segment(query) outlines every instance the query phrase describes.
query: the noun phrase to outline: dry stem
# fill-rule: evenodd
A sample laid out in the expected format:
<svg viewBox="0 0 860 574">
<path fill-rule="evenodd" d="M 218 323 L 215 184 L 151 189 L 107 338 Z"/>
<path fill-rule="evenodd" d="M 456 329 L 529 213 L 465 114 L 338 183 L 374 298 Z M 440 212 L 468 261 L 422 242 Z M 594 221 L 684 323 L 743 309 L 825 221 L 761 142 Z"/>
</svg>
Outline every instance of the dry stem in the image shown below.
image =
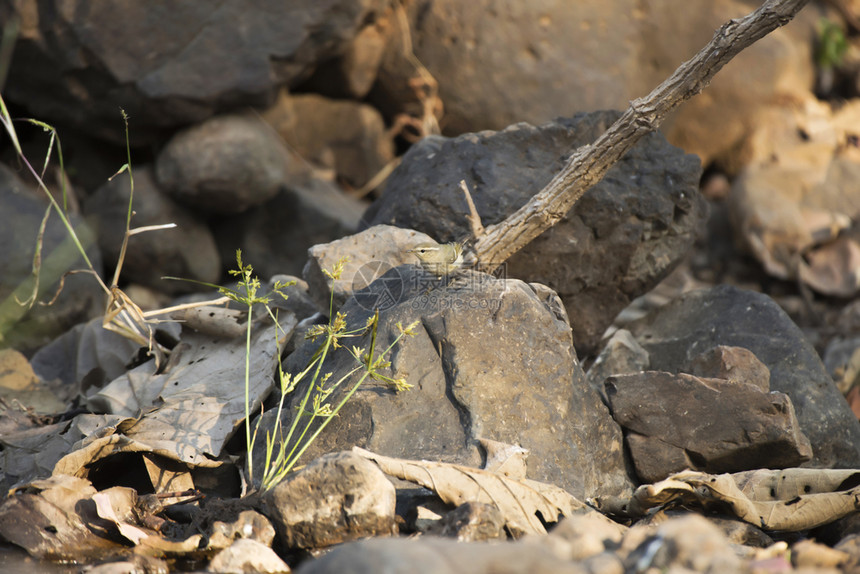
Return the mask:
<svg viewBox="0 0 860 574">
<path fill-rule="evenodd" d="M 602 179 L 606 172 L 642 137 L 658 128 L 669 112 L 704 89 L 716 73 L 735 56 L 747 47 L 773 30 L 789 22 L 809 0 L 768 0 L 754 12 L 744 17 L 728 21 L 716 32 L 712 40 L 693 58 L 682 64 L 674 73 L 647 96 L 633 101 L 623 115 L 602 135 L 592 144 L 577 149 L 561 171 L 525 205 L 502 222 L 487 227 L 485 234 L 476 240 L 475 249 L 482 266 L 488 269 L 495 268 L 563 218 L 586 191 Z"/>
</svg>

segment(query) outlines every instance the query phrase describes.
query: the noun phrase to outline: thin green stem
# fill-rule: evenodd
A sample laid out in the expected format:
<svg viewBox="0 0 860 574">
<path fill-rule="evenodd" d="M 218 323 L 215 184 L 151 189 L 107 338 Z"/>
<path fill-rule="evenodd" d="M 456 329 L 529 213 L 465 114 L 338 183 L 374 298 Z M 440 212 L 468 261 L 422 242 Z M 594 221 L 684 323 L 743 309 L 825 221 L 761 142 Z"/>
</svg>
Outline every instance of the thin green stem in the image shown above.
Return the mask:
<svg viewBox="0 0 860 574">
<path fill-rule="evenodd" d="M 250 429 L 250 368 L 251 346 L 252 317 L 253 307 L 249 301 L 248 308 L 248 316 L 246 333 L 245 372 L 245 420 L 246 442 L 247 463 L 249 483 L 253 484 L 253 458 L 252 454 L 253 440 Z"/>
</svg>

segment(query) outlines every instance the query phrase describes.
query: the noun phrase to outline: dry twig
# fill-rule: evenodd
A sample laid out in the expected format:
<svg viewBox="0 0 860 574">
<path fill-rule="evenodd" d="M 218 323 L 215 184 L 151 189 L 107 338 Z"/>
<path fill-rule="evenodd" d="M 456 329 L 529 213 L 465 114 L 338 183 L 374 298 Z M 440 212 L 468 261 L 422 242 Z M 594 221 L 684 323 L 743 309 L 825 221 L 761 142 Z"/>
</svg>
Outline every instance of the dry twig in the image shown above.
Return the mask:
<svg viewBox="0 0 860 574">
<path fill-rule="evenodd" d="M 480 217 L 477 211 L 467 184 L 466 184 L 465 180 L 461 180 L 459 185 L 465 196 L 469 209 L 469 215 L 465 216 L 469 224 L 472 235 L 475 239 L 479 238 L 484 234 L 485 230 Z"/>
<path fill-rule="evenodd" d="M 584 146 L 575 151 L 563 169 L 523 207 L 500 223 L 486 227 L 486 233 L 475 243 L 475 250 L 483 268 L 490 270 L 498 266 L 564 217 L 587 190 L 601 180 L 608 170 L 642 137 L 658 128 L 669 112 L 704 89 L 719 70 L 745 48 L 775 29 L 789 22 L 809 0 L 768 0 L 754 12 L 744 17 L 728 21 L 716 32 L 712 40 L 693 58 L 684 63 L 666 80 L 645 97 L 633 101 L 623 115 L 602 135 L 592 144 Z"/>
</svg>

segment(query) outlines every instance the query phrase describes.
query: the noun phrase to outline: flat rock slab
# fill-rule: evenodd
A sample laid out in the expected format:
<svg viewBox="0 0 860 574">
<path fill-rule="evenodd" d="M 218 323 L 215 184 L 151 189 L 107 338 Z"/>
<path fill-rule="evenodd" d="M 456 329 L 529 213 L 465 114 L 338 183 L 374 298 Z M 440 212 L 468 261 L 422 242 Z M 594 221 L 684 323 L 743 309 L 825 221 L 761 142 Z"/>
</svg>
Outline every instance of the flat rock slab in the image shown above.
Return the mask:
<svg viewBox="0 0 860 574">
<path fill-rule="evenodd" d="M 627 442 L 638 475 L 645 482 L 656 482 L 676 472 L 689 468 L 714 473 L 723 473 L 759 468 L 783 468 L 797 466 L 813 457 L 808 439 L 800 432 L 791 402 L 784 393 L 769 393 L 753 385 L 718 379 L 707 379 L 684 374 L 650 371 L 611 377 L 606 382 L 606 392 L 615 420 L 627 430 Z"/>
<path fill-rule="evenodd" d="M 742 347 L 752 351 L 770 370 L 770 389 L 789 395 L 802 431 L 810 440 L 814 457 L 805 465 L 817 467 L 856 468 L 860 463 L 860 425 L 830 377 L 812 345 L 806 341 L 801 331 L 771 298 L 762 294 L 725 285 L 685 294 L 627 327 L 649 354 L 651 369 L 670 372 L 683 372 L 700 353 L 719 345 Z"/>
</svg>

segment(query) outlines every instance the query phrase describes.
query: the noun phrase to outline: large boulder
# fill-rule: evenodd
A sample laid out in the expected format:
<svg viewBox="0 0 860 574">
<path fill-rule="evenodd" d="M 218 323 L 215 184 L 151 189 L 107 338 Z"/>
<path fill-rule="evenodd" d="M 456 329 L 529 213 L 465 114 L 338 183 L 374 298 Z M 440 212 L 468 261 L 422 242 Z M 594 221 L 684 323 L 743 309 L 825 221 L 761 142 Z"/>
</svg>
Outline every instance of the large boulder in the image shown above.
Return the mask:
<svg viewBox="0 0 860 574">
<path fill-rule="evenodd" d="M 589 190 L 564 219 L 506 262 L 506 275 L 547 284 L 562 297 L 573 325 L 575 346 L 580 353 L 590 353 L 617 313 L 667 275 L 687 253 L 704 221 L 707 207 L 697 189 L 701 173 L 699 160 L 668 144 L 662 135 L 654 133 L 645 137 L 618 162 L 599 183 Z M 599 112 L 561 119 L 537 127 L 519 123 L 499 132 L 483 132 L 447 139 L 439 137 L 427 138 L 411 148 L 389 180 L 385 194 L 366 211 L 364 225 L 387 224 L 416 229 L 445 242 L 468 235 L 467 204 L 458 182 L 465 179 L 484 225 L 495 224 L 513 213 L 549 182 L 575 148 L 592 142 L 618 118 L 618 112 Z"/>
<path fill-rule="evenodd" d="M 748 14 L 761 3 L 736 0 L 714 0 L 689 11 L 686 0 L 660 0 L 643 5 L 635 0 L 547 0 L 517 3 L 489 0 L 480 4 L 450 0 L 418 0 L 410 5 L 410 29 L 415 55 L 439 82 L 439 94 L 445 106 L 444 129 L 450 135 L 489 129 L 500 129 L 514 122 L 542 123 L 560 115 L 610 108 L 625 108 L 631 100 L 644 96 L 669 76 L 682 61 L 693 57 L 725 22 Z M 706 165 L 714 161 L 734 167 L 743 155 L 743 142 L 763 109 L 811 92 L 815 75 L 810 38 L 815 34 L 821 10 L 810 4 L 790 25 L 772 32 L 742 52 L 716 76 L 701 96 L 690 100 L 666 123 L 665 132 L 672 143 L 700 156 Z M 407 79 L 416 74 L 397 45 L 387 50 L 373 94 L 382 105 L 405 101 Z M 396 43 L 401 35 L 392 33 L 390 42 Z"/>
<path fill-rule="evenodd" d="M 483 458 L 477 446 L 479 437 L 522 446 L 530 451 L 528 477 L 553 483 L 582 498 L 600 493 L 625 492 L 631 485 L 624 464 L 620 431 L 596 392 L 588 384 L 572 347 L 570 326 L 556 295 L 544 286 L 502 279 L 471 271 L 439 281 L 414 265 L 394 267 L 364 290 L 387 291 L 389 306 L 380 309 L 376 353 L 390 345 L 399 332 L 397 326 L 418 322 L 416 336 L 403 338 L 391 353 L 391 377 L 403 377 L 414 388 L 396 393 L 378 381 L 366 381 L 304 455 L 308 460 L 320 454 L 357 445 L 388 456 L 436 460 L 480 467 Z M 356 295 L 341 308 L 350 329 L 364 326 L 377 310 L 363 303 L 373 299 Z M 323 373 L 333 372 L 329 385 L 356 367 L 355 359 L 343 348 L 321 368 Z M 304 369 L 320 343 L 307 342 L 288 358 L 284 367 L 295 373 Z M 284 428 L 288 428 L 307 387 L 307 381 L 297 387 L 282 414 Z M 352 375 L 327 399 L 334 408 L 358 380 L 360 373 Z M 342 345 L 370 348 L 370 333 L 360 340 L 343 340 Z M 260 433 L 274 427 L 274 412 L 271 408 L 264 417 Z M 255 468 L 262 468 L 264 454 L 261 447 L 255 453 Z"/>
<path fill-rule="evenodd" d="M 226 115 L 213 118 L 175 134 L 161 151 L 156 163 L 156 174 L 159 184 L 175 199 L 204 213 L 211 212 L 237 214 L 272 199 L 288 178 L 288 162 L 292 159 L 281 141 L 265 122 L 250 116 Z"/>
<path fill-rule="evenodd" d="M 676 472 L 691 469 L 714 473 L 732 472 L 762 468 L 785 468 L 797 466 L 811 459 L 812 453 L 808 439 L 798 430 L 798 423 L 791 402 L 785 394 L 762 389 L 754 385 L 721 379 L 652 371 L 609 377 L 606 382 L 606 391 L 614 419 L 626 429 L 626 442 L 638 475 L 643 482 L 657 482 Z"/>
</svg>

